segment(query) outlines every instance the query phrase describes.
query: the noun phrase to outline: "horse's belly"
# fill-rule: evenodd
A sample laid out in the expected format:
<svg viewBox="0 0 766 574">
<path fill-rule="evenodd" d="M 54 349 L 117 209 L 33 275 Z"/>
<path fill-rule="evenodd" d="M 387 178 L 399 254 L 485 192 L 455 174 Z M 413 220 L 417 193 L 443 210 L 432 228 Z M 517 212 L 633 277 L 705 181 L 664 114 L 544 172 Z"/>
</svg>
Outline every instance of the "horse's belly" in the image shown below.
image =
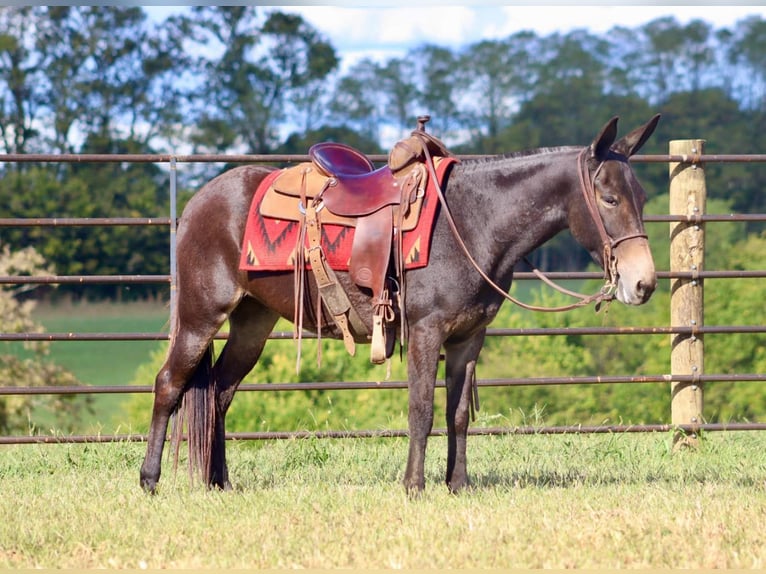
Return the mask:
<svg viewBox="0 0 766 574">
<path fill-rule="evenodd" d="M 248 273 L 248 294 L 276 312 L 282 317 L 292 322 L 301 321 L 303 330 L 317 334 L 321 326 L 321 336 L 332 339 L 343 339 L 342 334 L 325 305 L 321 305 L 321 316 L 317 322 L 317 287 L 311 273 L 307 273 L 303 306 L 302 317 L 296 317 L 296 283 L 292 272 L 287 273 Z M 350 330 L 356 342 L 360 344 L 369 343 L 368 333 L 372 330 L 372 309 L 369 296 L 364 294 L 359 288 L 350 285 L 345 273 L 338 273 L 338 280 L 365 326 L 366 331 L 356 330 L 349 324 Z"/>
</svg>

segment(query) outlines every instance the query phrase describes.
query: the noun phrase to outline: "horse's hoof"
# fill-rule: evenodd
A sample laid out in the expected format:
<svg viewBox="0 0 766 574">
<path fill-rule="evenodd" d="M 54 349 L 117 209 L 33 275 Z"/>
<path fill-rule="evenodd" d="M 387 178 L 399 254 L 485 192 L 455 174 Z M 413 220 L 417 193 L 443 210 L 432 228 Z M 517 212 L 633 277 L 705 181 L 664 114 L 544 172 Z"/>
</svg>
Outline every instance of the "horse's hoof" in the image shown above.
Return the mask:
<svg viewBox="0 0 766 574">
<path fill-rule="evenodd" d="M 424 492 L 425 488 L 424 483 L 416 482 L 418 483 L 409 483 L 408 481 L 404 481 L 405 488 L 408 498 L 412 500 L 420 498 Z"/>
<path fill-rule="evenodd" d="M 158 480 L 156 479 L 142 476 L 140 480 L 140 485 L 143 490 L 149 494 L 155 494 Z"/>
<path fill-rule="evenodd" d="M 466 491 L 470 488 L 470 482 L 466 480 L 467 481 L 451 481 L 446 483 L 449 489 L 450 493 L 456 495 Z"/>
<path fill-rule="evenodd" d="M 464 468 L 459 471 L 455 470 L 446 477 L 446 484 L 451 494 L 457 494 L 465 490 L 470 487 L 470 482 Z"/>
<path fill-rule="evenodd" d="M 209 486 L 210 489 L 219 491 L 228 492 L 233 490 L 232 484 L 227 480 L 222 483 L 218 481 L 211 482 Z"/>
</svg>

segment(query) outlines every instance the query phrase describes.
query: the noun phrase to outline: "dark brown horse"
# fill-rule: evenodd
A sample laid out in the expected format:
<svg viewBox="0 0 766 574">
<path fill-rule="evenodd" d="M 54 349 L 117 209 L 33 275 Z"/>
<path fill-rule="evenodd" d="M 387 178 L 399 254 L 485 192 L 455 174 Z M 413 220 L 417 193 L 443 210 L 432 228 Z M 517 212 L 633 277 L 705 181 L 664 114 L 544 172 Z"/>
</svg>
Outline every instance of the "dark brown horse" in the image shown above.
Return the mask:
<svg viewBox="0 0 766 574">
<path fill-rule="evenodd" d="M 225 454 L 225 417 L 239 383 L 254 366 L 275 323 L 281 317 L 294 318 L 293 273 L 247 273 L 238 268 L 247 213 L 256 187 L 270 169 L 245 165 L 222 174 L 205 185 L 188 204 L 180 221 L 177 246 L 178 276 L 177 304 L 168 356 L 156 378 L 153 410 L 146 455 L 139 475 L 142 487 L 153 492 L 160 477 L 161 459 L 170 417 L 183 403 L 188 427 L 190 464 L 199 468 L 206 484 L 224 488 L 229 486 Z M 660 117 L 656 117 L 616 142 L 617 117 L 607 123 L 587 148 L 566 147 L 545 149 L 498 158 L 462 161 L 453 166 L 443 186 L 448 208 L 468 250 L 486 275 L 505 291 L 510 288 L 515 264 L 524 256 L 566 228 L 600 265 L 615 272 L 615 298 L 628 305 L 641 305 L 649 299 L 656 285 L 655 269 L 641 217 L 646 195 L 627 160 L 649 139 Z M 472 374 L 488 328 L 505 298 L 482 277 L 459 249 L 442 207 L 436 220 L 428 266 L 407 271 L 406 316 L 409 325 L 407 349 L 409 392 L 409 454 L 403 481 L 408 492 L 423 490 L 427 438 L 432 429 L 435 380 L 442 347 L 446 357 L 448 452 L 446 482 L 453 492 L 467 486 L 466 447 Z M 358 289 L 344 273 L 337 274 L 362 318 L 372 317 L 369 292 Z M 230 336 L 214 365 L 211 340 L 228 318 Z M 325 323 L 322 336 L 340 336 L 332 324 Z M 315 328 L 310 315 L 303 320 L 307 330 Z M 309 287 L 310 298 L 317 296 L 313 279 Z M 583 189 L 594 197 L 590 210 Z"/>
</svg>

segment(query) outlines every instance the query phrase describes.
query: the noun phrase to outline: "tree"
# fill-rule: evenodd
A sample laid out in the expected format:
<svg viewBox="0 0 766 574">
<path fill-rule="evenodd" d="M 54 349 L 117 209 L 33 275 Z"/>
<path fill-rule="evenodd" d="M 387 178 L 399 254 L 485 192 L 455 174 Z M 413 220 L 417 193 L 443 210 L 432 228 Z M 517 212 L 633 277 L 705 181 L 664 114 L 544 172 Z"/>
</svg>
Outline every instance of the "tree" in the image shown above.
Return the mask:
<svg viewBox="0 0 766 574">
<path fill-rule="evenodd" d="M 462 123 L 462 113 L 458 105 L 458 101 L 463 72 L 460 68 L 458 59 L 451 49 L 430 44 L 425 44 L 414 49 L 405 57 L 415 65 L 413 73 L 417 88 L 419 108 L 417 114 L 429 114 L 431 119 L 428 129 L 436 133 L 439 138 L 447 139 L 455 138 Z"/>
<path fill-rule="evenodd" d="M 409 58 L 391 58 L 383 67 L 379 68 L 379 80 L 377 84 L 385 97 L 386 103 L 384 109 L 385 116 L 393 119 L 392 123 L 396 126 L 402 136 L 412 130 L 416 126 L 415 117 L 419 114 L 413 110 L 413 106 L 418 100 L 418 91 L 412 80 L 413 72 L 413 64 Z"/>
<path fill-rule="evenodd" d="M 184 67 L 185 59 L 181 46 L 182 33 L 171 23 L 163 28 L 151 29 L 146 26 L 144 11 L 139 7 L 75 6 L 10 7 L 0 9 L 0 83 L 3 87 L 0 103 L 0 129 L 6 151 L 24 153 L 33 141 L 37 151 L 77 152 L 88 134 L 96 132 L 102 137 L 129 138 L 147 143 L 159 133 L 168 133 L 168 126 L 178 121 L 180 91 L 168 82 L 174 66 Z"/>
<path fill-rule="evenodd" d="M 380 73 L 378 64 L 369 59 L 365 58 L 352 66 L 347 73 L 337 83 L 330 107 L 334 119 L 337 123 L 346 125 L 359 131 L 361 136 L 372 140 L 379 141 L 382 103 L 379 92 L 376 86 L 376 81 Z"/>
<path fill-rule="evenodd" d="M 4 153 L 24 153 L 28 150 L 30 142 L 37 134 L 34 124 L 42 97 L 38 86 L 41 72 L 30 37 L 40 18 L 40 9 L 29 7 L 15 8 L 3 6 L 0 10 L 0 133 Z"/>
<path fill-rule="evenodd" d="M 54 119 L 53 145 L 61 152 L 73 152 L 81 141 L 73 141 L 74 129 L 87 134 L 96 133 L 102 138 L 152 138 L 161 115 L 160 110 L 173 109 L 150 100 L 154 86 L 172 67 L 172 57 L 179 54 L 177 45 L 170 58 L 145 26 L 145 13 L 139 8 L 92 6 L 49 7 L 36 39 L 36 47 L 46 71 L 46 105 Z"/>
<path fill-rule="evenodd" d="M 503 42 L 482 41 L 472 45 L 463 53 L 461 66 L 467 70 L 471 70 L 471 79 L 469 87 L 464 94 L 469 102 L 467 113 L 473 133 L 481 137 L 486 137 L 487 141 L 493 142 L 502 129 L 508 125 L 514 105 L 512 86 L 512 75 L 513 63 L 510 58 L 511 54 Z M 481 150 L 490 153 L 501 151 L 490 142 L 489 149 Z"/>
<path fill-rule="evenodd" d="M 326 141 L 340 142 L 353 147 L 368 155 L 385 153 L 375 140 L 368 139 L 351 129 L 346 127 L 323 126 L 315 130 L 311 130 L 304 133 L 294 133 L 287 137 L 284 143 L 275 150 L 276 154 L 305 154 L 313 144 Z"/>
<path fill-rule="evenodd" d="M 199 146 L 221 152 L 244 148 L 251 153 L 267 153 L 278 144 L 278 125 L 284 121 L 290 99 L 294 97 L 293 104 L 305 112 L 304 121 L 310 123 L 320 95 L 318 90 L 320 83 L 338 64 L 333 48 L 316 31 L 300 17 L 279 12 L 270 13 L 261 27 L 257 22 L 255 7 L 239 6 L 235 7 L 196 7 L 191 25 L 198 30 L 198 37 L 206 41 L 214 40 L 221 49 L 221 57 L 204 59 L 199 63 L 206 74 L 203 97 L 198 98 L 199 127 L 193 141 Z"/>
<path fill-rule="evenodd" d="M 750 110 L 756 110 L 766 114 L 766 21 L 759 17 L 750 17 L 739 23 L 732 32 L 727 35 L 729 41 L 727 63 L 739 72 L 736 79 L 732 82 L 738 86 L 736 92 L 737 99 L 744 108 Z"/>
<path fill-rule="evenodd" d="M 271 45 L 270 51 L 274 62 L 270 67 L 277 78 L 281 75 L 283 83 L 288 87 L 289 95 L 286 99 L 296 114 L 304 118 L 303 125 L 306 132 L 326 117 L 323 108 L 320 103 L 323 98 L 326 78 L 338 67 L 339 60 L 332 45 L 321 37 L 319 33 L 299 16 L 274 11 L 261 28 L 267 43 Z"/>
</svg>

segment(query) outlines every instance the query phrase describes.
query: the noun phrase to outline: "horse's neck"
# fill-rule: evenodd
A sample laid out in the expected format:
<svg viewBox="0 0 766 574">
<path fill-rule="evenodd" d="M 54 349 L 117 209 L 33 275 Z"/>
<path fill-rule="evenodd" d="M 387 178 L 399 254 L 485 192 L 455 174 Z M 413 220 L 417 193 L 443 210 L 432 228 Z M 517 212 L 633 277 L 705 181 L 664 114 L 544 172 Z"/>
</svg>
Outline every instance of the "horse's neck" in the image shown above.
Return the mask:
<svg viewBox="0 0 766 574">
<path fill-rule="evenodd" d="M 451 193 L 447 202 L 459 201 L 461 205 L 459 212 L 463 221 L 461 228 L 476 236 L 468 242 L 475 243 L 477 249 L 487 248 L 493 253 L 489 257 L 502 257 L 510 266 L 567 227 L 567 212 L 571 194 L 577 184 L 576 154 L 578 150 L 574 148 L 557 148 L 524 155 L 468 162 L 453 174 L 458 181 L 454 185 L 456 193 Z"/>
</svg>

